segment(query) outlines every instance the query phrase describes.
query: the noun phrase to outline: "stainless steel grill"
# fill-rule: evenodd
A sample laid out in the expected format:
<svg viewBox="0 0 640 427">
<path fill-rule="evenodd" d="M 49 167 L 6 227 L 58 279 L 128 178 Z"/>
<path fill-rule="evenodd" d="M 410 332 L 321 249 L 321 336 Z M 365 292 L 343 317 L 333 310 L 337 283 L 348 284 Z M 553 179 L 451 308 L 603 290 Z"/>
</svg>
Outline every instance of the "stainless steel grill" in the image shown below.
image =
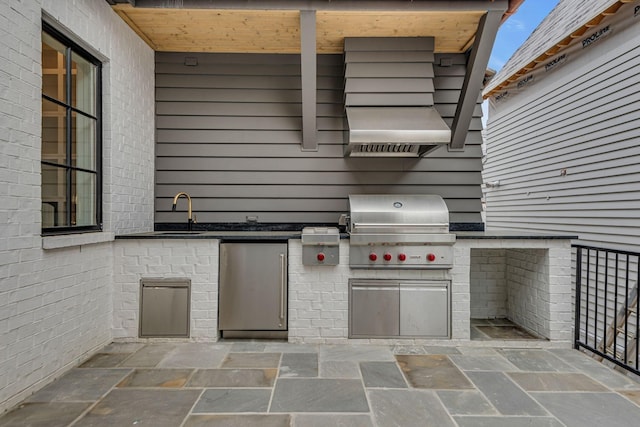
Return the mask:
<svg viewBox="0 0 640 427">
<path fill-rule="evenodd" d="M 442 269 L 451 268 L 453 264 L 453 245 L 455 241 L 455 235 L 449 232 L 449 212 L 443 199 L 436 195 L 349 195 L 350 213 L 347 223 L 347 229 L 350 234 L 350 267 L 355 268 L 379 268 Z"/>
</svg>

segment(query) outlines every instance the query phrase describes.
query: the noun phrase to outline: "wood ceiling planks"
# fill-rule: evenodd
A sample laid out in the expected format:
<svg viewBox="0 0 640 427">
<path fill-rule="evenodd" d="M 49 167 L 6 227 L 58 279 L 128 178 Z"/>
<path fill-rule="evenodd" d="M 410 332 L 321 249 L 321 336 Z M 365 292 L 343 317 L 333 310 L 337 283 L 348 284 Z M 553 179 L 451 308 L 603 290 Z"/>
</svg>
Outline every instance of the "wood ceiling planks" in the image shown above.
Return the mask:
<svg viewBox="0 0 640 427">
<path fill-rule="evenodd" d="M 129 5 L 120 4 L 113 7 L 126 23 L 152 47 L 158 51 L 249 53 L 300 53 L 300 12 L 295 10 L 243 10 L 135 8 Z M 412 37 L 435 36 L 435 52 L 463 52 L 468 41 L 474 37 L 482 11 L 449 11 L 445 12 L 431 11 L 422 12 L 374 11 L 316 11 L 316 28 L 317 52 L 321 54 L 342 53 L 344 37 Z"/>
<path fill-rule="evenodd" d="M 343 53 L 344 37 L 423 37 L 430 36 L 435 37 L 435 49 L 436 53 L 445 52 L 461 52 L 468 40 L 474 36 L 482 12 L 382 12 L 378 11 L 338 12 L 317 12 L 317 49 L 319 53 Z"/>
<path fill-rule="evenodd" d="M 142 33 L 150 40 L 158 51 L 211 52 L 279 53 L 295 53 L 300 51 L 299 22 L 299 11 L 255 11 L 172 9 L 137 9 L 129 7 L 117 10 L 120 15 L 124 14 L 136 25 L 138 34 Z"/>
</svg>

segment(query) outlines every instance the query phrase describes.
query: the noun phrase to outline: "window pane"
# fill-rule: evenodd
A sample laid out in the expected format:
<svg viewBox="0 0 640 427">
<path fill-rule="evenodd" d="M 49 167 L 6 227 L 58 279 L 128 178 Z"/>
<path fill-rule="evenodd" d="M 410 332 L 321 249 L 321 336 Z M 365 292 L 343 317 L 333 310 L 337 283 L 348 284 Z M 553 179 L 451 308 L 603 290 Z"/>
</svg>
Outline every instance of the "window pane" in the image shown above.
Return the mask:
<svg viewBox="0 0 640 427">
<path fill-rule="evenodd" d="M 42 60 L 43 82 L 43 93 L 62 102 L 66 102 L 66 81 L 65 62 L 66 64 L 65 46 L 44 32 L 42 35 Z"/>
<path fill-rule="evenodd" d="M 66 108 L 60 106 L 43 98 L 42 103 L 42 160 L 56 163 L 62 165 L 66 165 Z"/>
<path fill-rule="evenodd" d="M 97 184 L 100 180 L 100 143 L 99 124 L 100 66 L 99 62 L 72 41 L 43 23 L 42 44 L 42 159 L 42 225 L 45 233 L 68 232 L 70 228 L 100 229 L 101 213 Z"/>
<path fill-rule="evenodd" d="M 72 114 L 72 165 L 84 169 L 96 170 L 95 153 L 96 139 L 96 125 L 95 120 L 74 112 Z"/>
<path fill-rule="evenodd" d="M 72 106 L 84 112 L 95 116 L 96 112 L 96 66 L 87 61 L 75 53 L 72 53 Z"/>
<path fill-rule="evenodd" d="M 42 164 L 42 185 L 41 189 L 42 203 L 42 227 L 61 227 L 70 226 L 67 224 L 66 181 L 66 168 Z"/>
<path fill-rule="evenodd" d="M 96 200 L 95 194 L 96 186 L 95 174 L 79 171 L 72 171 L 72 225 L 77 226 L 81 226 L 96 225 L 96 208 L 95 204 Z"/>
</svg>

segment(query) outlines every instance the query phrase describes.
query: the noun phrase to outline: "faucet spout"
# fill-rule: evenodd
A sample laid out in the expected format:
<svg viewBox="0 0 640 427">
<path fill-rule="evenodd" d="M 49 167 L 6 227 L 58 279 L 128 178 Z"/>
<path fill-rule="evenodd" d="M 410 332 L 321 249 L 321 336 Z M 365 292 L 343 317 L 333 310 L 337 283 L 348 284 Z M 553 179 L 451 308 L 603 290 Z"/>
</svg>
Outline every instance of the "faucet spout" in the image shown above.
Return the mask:
<svg viewBox="0 0 640 427">
<path fill-rule="evenodd" d="M 188 231 L 192 231 L 192 226 L 193 222 L 192 215 L 192 201 L 190 196 L 185 192 L 181 192 L 177 194 L 176 195 L 173 200 L 172 211 L 176 211 L 177 204 L 178 200 L 180 197 L 184 197 L 187 199 L 188 207 Z"/>
</svg>

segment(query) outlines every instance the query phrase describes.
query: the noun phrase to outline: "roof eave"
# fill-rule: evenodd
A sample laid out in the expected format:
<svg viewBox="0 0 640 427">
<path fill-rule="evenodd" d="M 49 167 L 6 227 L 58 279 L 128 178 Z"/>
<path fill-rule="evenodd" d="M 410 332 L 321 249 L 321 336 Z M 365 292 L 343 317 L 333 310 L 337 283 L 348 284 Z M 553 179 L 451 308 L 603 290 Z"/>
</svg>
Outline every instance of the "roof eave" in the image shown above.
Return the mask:
<svg viewBox="0 0 640 427">
<path fill-rule="evenodd" d="M 520 68 L 517 71 L 497 82 L 490 81 L 488 86 L 483 93 L 483 99 L 487 99 L 499 92 L 505 87 L 514 82 L 529 72 L 539 64 L 546 61 L 551 57 L 557 54 L 567 47 L 573 39 L 581 37 L 591 28 L 598 25 L 605 17 L 615 14 L 623 5 L 633 0 L 618 0 L 601 12 L 595 15 L 559 41 L 550 46 L 537 56 Z"/>
</svg>

